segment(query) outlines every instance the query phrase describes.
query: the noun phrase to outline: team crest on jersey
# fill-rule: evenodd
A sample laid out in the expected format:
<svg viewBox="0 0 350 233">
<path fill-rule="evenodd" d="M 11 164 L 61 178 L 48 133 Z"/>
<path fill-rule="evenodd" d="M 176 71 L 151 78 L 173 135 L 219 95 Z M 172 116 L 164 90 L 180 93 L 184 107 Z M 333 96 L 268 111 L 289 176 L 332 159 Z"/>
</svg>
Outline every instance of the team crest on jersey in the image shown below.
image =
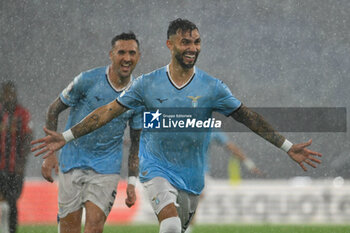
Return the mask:
<svg viewBox="0 0 350 233">
<path fill-rule="evenodd" d="M 200 96 L 194 96 L 196 97 L 192 96 L 186 96 L 192 100 L 192 107 L 195 108 L 198 106 L 198 101 L 197 100 L 202 97 Z"/>
</svg>

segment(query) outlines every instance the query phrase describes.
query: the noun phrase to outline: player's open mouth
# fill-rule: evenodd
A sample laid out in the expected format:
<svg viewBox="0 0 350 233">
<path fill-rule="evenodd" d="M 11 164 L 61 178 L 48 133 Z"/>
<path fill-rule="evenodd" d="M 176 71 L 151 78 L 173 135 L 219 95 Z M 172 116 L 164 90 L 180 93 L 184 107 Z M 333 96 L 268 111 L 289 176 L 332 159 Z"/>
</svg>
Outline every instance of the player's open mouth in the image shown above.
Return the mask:
<svg viewBox="0 0 350 233">
<path fill-rule="evenodd" d="M 129 70 L 131 68 L 131 64 L 121 64 L 122 71 L 123 70 Z"/>
<path fill-rule="evenodd" d="M 189 61 L 194 61 L 196 57 L 196 54 L 184 54 L 184 58 Z"/>
</svg>

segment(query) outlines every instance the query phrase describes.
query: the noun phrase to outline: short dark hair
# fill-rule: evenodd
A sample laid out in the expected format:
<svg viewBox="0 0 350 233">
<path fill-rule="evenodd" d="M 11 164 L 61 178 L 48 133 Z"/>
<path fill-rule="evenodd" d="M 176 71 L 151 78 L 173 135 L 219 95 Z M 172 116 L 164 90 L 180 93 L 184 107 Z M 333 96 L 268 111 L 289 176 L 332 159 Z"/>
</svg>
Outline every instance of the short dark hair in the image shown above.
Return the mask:
<svg viewBox="0 0 350 233">
<path fill-rule="evenodd" d="M 167 32 L 167 39 L 169 39 L 171 35 L 175 35 L 180 28 L 182 32 L 190 31 L 190 32 L 196 29 L 198 30 L 197 26 L 195 24 L 188 20 L 187 19 L 177 18 L 169 23 L 169 26 Z"/>
<path fill-rule="evenodd" d="M 2 90 L 3 90 L 7 88 L 14 89 L 12 90 L 16 91 L 16 87 L 14 82 L 10 80 L 8 80 L 1 83 L 1 85 Z"/>
<path fill-rule="evenodd" d="M 6 91 L 10 91 L 16 94 L 14 95 L 17 95 L 17 92 L 15 84 L 12 80 L 7 80 L 9 81 L 4 81 L 1 83 L 0 96 L 0 103 L 3 103 L 4 94 Z"/>
<path fill-rule="evenodd" d="M 118 35 L 117 35 L 112 39 L 111 44 L 112 48 L 114 47 L 115 43 L 119 40 L 135 40 L 137 44 L 138 48 L 139 46 L 139 42 L 137 38 L 136 37 L 135 33 L 131 31 L 130 31 L 127 33 L 124 32 Z"/>
</svg>

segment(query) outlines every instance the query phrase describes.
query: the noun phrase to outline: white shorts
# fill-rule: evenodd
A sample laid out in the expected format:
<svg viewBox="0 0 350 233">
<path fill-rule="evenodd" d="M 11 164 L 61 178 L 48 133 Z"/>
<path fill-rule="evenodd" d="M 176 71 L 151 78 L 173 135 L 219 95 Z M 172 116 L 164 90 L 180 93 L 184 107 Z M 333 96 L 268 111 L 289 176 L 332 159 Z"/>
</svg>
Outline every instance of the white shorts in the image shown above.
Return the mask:
<svg viewBox="0 0 350 233">
<path fill-rule="evenodd" d="M 177 210 L 182 226 L 182 231 L 185 231 L 189 225 L 191 220 L 194 215 L 197 208 L 199 199 L 199 195 L 192 194 L 181 190 L 178 190 L 169 183 L 165 178 L 160 177 L 156 177 L 142 184 L 146 193 L 153 209 L 157 216 L 163 208 L 173 202 L 177 208 Z"/>
<path fill-rule="evenodd" d="M 113 205 L 116 195 L 117 186 L 120 179 L 120 174 L 101 174 L 97 173 L 93 170 L 73 169 L 66 173 L 59 172 L 59 189 L 58 194 L 59 212 L 58 214 L 60 218 L 65 218 L 68 214 L 81 209 L 86 201 L 91 201 L 103 211 L 107 217 Z"/>
</svg>

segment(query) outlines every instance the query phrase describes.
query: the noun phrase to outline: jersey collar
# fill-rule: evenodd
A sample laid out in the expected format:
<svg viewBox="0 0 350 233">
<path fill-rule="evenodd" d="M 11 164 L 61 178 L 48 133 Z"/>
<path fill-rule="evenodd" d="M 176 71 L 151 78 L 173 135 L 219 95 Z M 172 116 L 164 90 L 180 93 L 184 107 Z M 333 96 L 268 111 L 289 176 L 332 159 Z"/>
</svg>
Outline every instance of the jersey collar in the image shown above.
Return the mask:
<svg viewBox="0 0 350 233">
<path fill-rule="evenodd" d="M 187 82 L 180 86 L 177 85 L 172 79 L 170 74 L 169 67 L 170 64 L 169 63 L 166 67 L 166 72 L 169 80 L 174 87 L 180 90 L 181 89 L 182 89 L 188 85 L 193 79 L 196 73 L 196 68 L 194 65 L 194 68 L 193 73 L 191 77 Z"/>
<path fill-rule="evenodd" d="M 114 91 L 115 90 L 117 92 L 121 92 L 129 88 L 131 85 L 134 78 L 132 74 L 129 82 L 125 87 L 119 89 L 114 87 L 111 81 L 110 82 L 109 71 L 108 73 L 109 69 L 110 66 L 107 66 L 105 74 L 107 79 L 107 81 Z"/>
</svg>

